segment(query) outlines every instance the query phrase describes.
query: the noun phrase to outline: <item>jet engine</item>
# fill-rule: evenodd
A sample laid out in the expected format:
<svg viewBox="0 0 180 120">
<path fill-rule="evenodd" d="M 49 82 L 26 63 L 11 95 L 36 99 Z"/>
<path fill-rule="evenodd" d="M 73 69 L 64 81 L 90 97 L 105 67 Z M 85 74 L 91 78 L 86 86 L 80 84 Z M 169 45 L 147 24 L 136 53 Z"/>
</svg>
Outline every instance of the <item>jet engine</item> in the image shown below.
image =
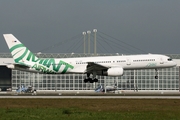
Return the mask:
<svg viewBox="0 0 180 120">
<path fill-rule="evenodd" d="M 108 70 L 102 71 L 102 75 L 107 76 L 122 76 L 123 74 L 123 68 L 121 67 L 114 67 L 110 68 Z"/>
</svg>

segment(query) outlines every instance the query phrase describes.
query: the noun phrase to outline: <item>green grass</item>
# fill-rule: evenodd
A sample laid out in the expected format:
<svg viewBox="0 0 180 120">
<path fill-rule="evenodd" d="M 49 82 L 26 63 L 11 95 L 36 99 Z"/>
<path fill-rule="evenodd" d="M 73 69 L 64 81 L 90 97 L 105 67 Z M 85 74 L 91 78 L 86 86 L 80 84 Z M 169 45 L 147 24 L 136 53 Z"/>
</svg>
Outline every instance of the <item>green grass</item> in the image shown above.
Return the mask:
<svg viewBox="0 0 180 120">
<path fill-rule="evenodd" d="M 0 120 L 37 120 L 77 120 L 81 119 L 90 120 L 112 120 L 116 119 L 121 120 L 180 120 L 180 100 L 174 100 L 156 99 L 158 100 L 152 99 L 146 99 L 142 100 L 138 99 L 0 99 Z"/>
</svg>

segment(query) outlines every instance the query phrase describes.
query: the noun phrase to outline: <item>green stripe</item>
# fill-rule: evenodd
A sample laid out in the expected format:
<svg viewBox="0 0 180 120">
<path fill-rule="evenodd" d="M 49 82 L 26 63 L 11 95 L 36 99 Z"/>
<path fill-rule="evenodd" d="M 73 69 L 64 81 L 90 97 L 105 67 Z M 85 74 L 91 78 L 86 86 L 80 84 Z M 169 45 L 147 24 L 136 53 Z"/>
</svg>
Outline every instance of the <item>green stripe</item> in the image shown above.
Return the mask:
<svg viewBox="0 0 180 120">
<path fill-rule="evenodd" d="M 27 47 L 26 50 L 21 56 L 16 59 L 15 58 L 15 62 L 17 62 L 17 63 L 24 58 L 28 51 Z"/>
<path fill-rule="evenodd" d="M 18 44 L 10 48 L 10 52 L 11 52 L 16 49 L 20 47 L 26 47 L 22 44 Z"/>
<path fill-rule="evenodd" d="M 38 60 L 39 59 L 35 60 L 36 56 L 30 51 L 30 52 L 26 60 L 30 61 L 31 60 L 33 62 L 37 62 Z"/>
<path fill-rule="evenodd" d="M 21 51 L 24 49 L 22 49 L 18 51 L 14 54 L 13 53 L 13 57 Z"/>
<path fill-rule="evenodd" d="M 68 68 L 66 65 L 64 69 L 62 72 L 62 74 L 65 74 L 67 72 Z"/>
</svg>

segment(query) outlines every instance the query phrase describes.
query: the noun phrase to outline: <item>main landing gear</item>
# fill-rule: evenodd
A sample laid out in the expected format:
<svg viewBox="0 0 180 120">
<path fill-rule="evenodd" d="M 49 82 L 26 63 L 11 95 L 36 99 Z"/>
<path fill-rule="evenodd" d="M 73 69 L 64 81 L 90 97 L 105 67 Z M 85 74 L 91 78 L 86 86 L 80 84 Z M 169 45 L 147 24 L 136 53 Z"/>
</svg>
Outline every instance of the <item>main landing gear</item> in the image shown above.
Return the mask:
<svg viewBox="0 0 180 120">
<path fill-rule="evenodd" d="M 84 79 L 84 81 L 85 83 L 90 82 L 90 83 L 97 82 L 98 82 L 98 79 L 94 78 L 96 79 L 88 78 L 86 79 Z"/>
<path fill-rule="evenodd" d="M 84 79 L 84 81 L 85 83 L 90 82 L 90 83 L 97 82 L 98 82 L 98 80 L 95 76 L 97 75 L 93 74 L 93 78 L 94 79 L 90 78 L 90 74 L 88 72 L 87 76 L 88 77 Z"/>
<path fill-rule="evenodd" d="M 158 71 L 159 70 L 155 69 L 156 73 L 155 71 L 156 76 L 155 74 L 155 79 L 158 79 Z"/>
</svg>

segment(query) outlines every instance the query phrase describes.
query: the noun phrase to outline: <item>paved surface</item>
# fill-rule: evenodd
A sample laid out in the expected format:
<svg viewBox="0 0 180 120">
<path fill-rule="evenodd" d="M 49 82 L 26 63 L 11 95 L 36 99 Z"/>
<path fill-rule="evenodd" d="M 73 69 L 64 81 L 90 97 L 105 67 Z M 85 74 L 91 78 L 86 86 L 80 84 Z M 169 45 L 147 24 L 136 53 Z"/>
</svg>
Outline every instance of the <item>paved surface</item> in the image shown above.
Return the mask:
<svg viewBox="0 0 180 120">
<path fill-rule="evenodd" d="M 165 92 L 161 91 L 157 92 L 141 92 L 125 91 L 118 93 L 120 94 L 111 93 L 103 94 L 103 93 L 85 92 L 83 94 L 82 90 L 81 92 L 73 92 L 75 91 L 67 92 L 57 92 L 39 91 L 41 92 L 30 93 L 26 93 L 8 92 L 0 92 L 0 99 L 3 98 L 53 98 L 64 99 L 62 98 L 77 99 L 111 99 L 111 98 L 114 99 L 180 99 L 180 93 L 179 91 L 171 92 Z"/>
<path fill-rule="evenodd" d="M 32 95 L 26 96 L 12 95 L 14 96 L 10 95 L 12 96 L 0 96 L 0 98 L 52 98 L 50 99 L 55 98 L 62 99 L 66 98 L 73 99 L 111 99 L 109 98 L 116 99 L 114 98 L 119 99 L 180 99 L 180 96 L 42 96 Z"/>
</svg>

